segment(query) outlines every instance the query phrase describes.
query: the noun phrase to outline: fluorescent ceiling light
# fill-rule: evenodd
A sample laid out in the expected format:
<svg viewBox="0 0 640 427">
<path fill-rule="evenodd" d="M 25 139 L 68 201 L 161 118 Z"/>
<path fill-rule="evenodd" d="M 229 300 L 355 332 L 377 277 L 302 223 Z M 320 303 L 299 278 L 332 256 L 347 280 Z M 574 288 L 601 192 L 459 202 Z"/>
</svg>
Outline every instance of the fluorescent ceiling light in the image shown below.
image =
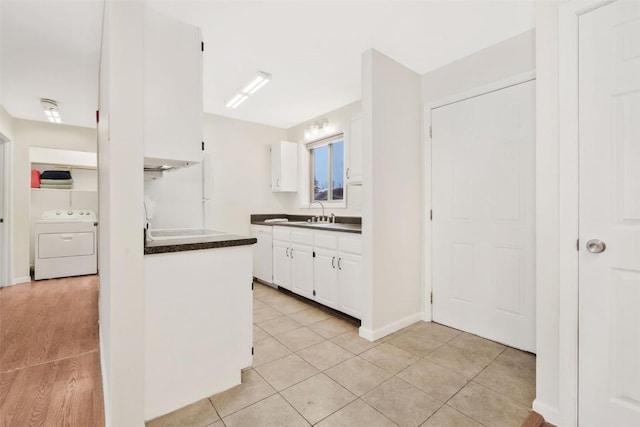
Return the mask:
<svg viewBox="0 0 640 427">
<path fill-rule="evenodd" d="M 237 108 L 241 104 L 248 99 L 248 96 L 254 94 L 271 80 L 271 74 L 260 71 L 224 104 L 228 108 Z"/>
<path fill-rule="evenodd" d="M 225 104 L 226 107 L 231 108 L 233 107 L 231 106 L 235 104 L 244 96 L 240 93 L 236 94 Z"/>
<path fill-rule="evenodd" d="M 264 79 L 260 81 L 258 85 L 253 88 L 249 93 L 249 94 L 253 94 L 256 92 L 265 85 L 270 82 L 270 79 Z"/>
<path fill-rule="evenodd" d="M 241 104 L 248 99 L 248 95 L 242 95 L 240 99 L 237 102 L 230 106 L 230 108 L 234 109 L 240 105 Z"/>
</svg>

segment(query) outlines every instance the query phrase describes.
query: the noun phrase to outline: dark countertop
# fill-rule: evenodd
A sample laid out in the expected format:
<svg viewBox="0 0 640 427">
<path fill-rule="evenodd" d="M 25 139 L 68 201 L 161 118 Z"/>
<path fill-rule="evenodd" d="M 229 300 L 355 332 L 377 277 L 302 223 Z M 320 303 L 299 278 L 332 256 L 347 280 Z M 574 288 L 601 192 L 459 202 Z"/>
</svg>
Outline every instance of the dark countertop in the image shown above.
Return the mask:
<svg viewBox="0 0 640 427">
<path fill-rule="evenodd" d="M 180 239 L 160 240 L 150 241 L 146 242 L 144 250 L 144 255 L 153 254 L 189 251 L 237 246 L 250 245 L 257 243 L 257 239 L 228 234 L 205 237 L 192 237 Z"/>
<path fill-rule="evenodd" d="M 353 233 L 361 234 L 361 218 L 357 217 L 336 217 L 336 223 L 309 223 L 305 221 L 313 216 L 278 214 L 269 214 L 265 215 L 251 215 L 251 225 L 276 226 L 285 226 L 319 230 L 330 231 Z M 275 218 L 288 218 L 287 222 L 265 222 L 266 219 L 273 219 Z"/>
</svg>

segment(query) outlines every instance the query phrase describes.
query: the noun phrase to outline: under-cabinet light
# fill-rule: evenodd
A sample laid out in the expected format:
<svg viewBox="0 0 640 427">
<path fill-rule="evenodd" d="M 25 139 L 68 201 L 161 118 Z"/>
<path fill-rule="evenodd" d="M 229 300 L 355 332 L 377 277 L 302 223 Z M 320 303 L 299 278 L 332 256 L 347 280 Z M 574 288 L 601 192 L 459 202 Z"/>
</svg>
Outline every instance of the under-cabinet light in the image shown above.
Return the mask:
<svg viewBox="0 0 640 427">
<path fill-rule="evenodd" d="M 228 108 L 235 108 L 248 99 L 248 96 L 254 94 L 271 80 L 271 74 L 259 71 L 255 77 L 254 77 L 247 83 L 235 94 L 224 104 Z"/>
</svg>

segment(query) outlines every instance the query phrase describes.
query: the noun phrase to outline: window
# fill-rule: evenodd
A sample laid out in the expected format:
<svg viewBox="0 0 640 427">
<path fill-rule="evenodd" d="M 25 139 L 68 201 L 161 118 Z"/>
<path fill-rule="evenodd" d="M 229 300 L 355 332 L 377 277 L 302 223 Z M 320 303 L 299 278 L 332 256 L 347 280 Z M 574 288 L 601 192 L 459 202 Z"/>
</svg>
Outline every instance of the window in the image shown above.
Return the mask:
<svg viewBox="0 0 640 427">
<path fill-rule="evenodd" d="M 310 143 L 311 173 L 311 202 L 316 201 L 343 201 L 345 197 L 344 182 L 344 146 L 343 135 L 340 135 L 311 144 Z"/>
</svg>

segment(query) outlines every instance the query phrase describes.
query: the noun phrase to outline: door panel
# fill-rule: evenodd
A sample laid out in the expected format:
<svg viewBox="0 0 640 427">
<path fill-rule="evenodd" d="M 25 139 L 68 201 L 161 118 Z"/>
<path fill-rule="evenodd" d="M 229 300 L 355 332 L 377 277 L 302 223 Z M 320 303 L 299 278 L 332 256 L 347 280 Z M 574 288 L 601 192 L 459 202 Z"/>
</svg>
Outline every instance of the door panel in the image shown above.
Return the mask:
<svg viewBox="0 0 640 427">
<path fill-rule="evenodd" d="M 290 269 L 289 246 L 289 242 L 279 241 L 273 240 L 273 283 L 286 289 L 291 289 L 290 280 Z"/>
<path fill-rule="evenodd" d="M 339 297 L 338 292 L 338 275 L 337 264 L 338 258 L 336 250 L 331 250 L 316 248 L 316 256 L 314 262 L 314 284 L 316 293 L 315 297 L 316 301 L 335 309 L 339 309 L 338 304 Z"/>
<path fill-rule="evenodd" d="M 356 318 L 361 319 L 362 303 L 362 267 L 361 256 L 345 253 L 340 253 L 338 265 L 339 289 L 339 296 L 340 306 L 339 310 Z"/>
<path fill-rule="evenodd" d="M 579 423 L 586 427 L 604 425 L 627 427 L 640 425 L 640 288 L 640 153 L 640 2 L 618 1 L 581 15 L 579 23 L 579 168 L 580 177 L 579 330 Z M 603 252 L 594 254 L 585 248 L 590 239 L 600 239 L 607 245 Z"/>
<path fill-rule="evenodd" d="M 433 236 L 432 245 L 433 317 L 435 321 L 528 351 L 535 351 L 535 188 L 534 184 L 535 138 L 535 81 L 529 81 L 432 110 L 432 180 Z"/>
<path fill-rule="evenodd" d="M 313 248 L 310 246 L 293 244 L 290 251 L 291 267 L 291 290 L 296 293 L 309 299 L 313 299 Z"/>
</svg>

